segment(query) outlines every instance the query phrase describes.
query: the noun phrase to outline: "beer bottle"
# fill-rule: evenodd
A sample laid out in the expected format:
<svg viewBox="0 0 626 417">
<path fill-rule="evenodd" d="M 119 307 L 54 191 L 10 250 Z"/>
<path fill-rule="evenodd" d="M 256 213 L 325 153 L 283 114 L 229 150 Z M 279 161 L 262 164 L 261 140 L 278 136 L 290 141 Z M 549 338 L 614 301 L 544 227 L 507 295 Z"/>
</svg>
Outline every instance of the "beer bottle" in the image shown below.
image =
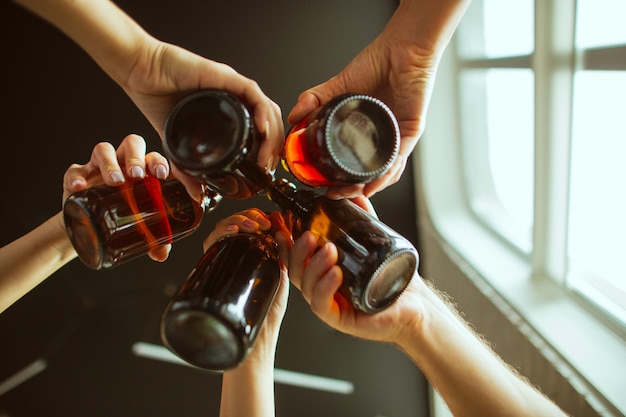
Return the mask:
<svg viewBox="0 0 626 417">
<path fill-rule="evenodd" d="M 418 253 L 409 241 L 348 199 L 336 200 L 330 199 L 314 190 L 306 189 L 299 190 L 285 179 L 278 179 L 268 190 L 268 197 L 282 209 L 285 222 L 296 240 L 307 229 L 317 237 L 319 248 L 327 242 L 334 242 L 338 251 L 338 263 L 343 273 L 343 282 L 339 291 L 355 308 L 368 313 L 380 311 L 392 304 L 404 290 L 416 272 L 418 261 Z"/>
<path fill-rule="evenodd" d="M 185 361 L 203 369 L 219 371 L 234 367 L 242 361 L 250 350 L 276 294 L 280 281 L 280 266 L 276 244 L 269 233 L 241 233 L 225 237 L 217 241 L 209 248 L 166 307 L 161 319 L 160 332 L 164 345 Z"/>
<path fill-rule="evenodd" d="M 205 213 L 216 207 L 221 197 L 206 186 L 200 202 L 191 198 L 182 183 L 175 179 L 162 180 L 147 175 L 144 179 L 137 181 L 130 180 L 118 187 L 103 185 L 92 187 L 72 194 L 64 203 L 63 213 L 66 230 L 74 248 L 82 262 L 93 269 L 110 268 L 148 253 L 154 247 L 174 242 L 191 234 L 198 228 Z"/>
<path fill-rule="evenodd" d="M 347 94 L 336 97 L 323 106 L 317 109 L 291 128 L 286 138 L 282 156 L 283 166 L 302 183 L 313 187 L 334 186 L 369 182 L 385 173 L 396 159 L 399 151 L 400 137 L 397 120 L 391 110 L 381 101 L 371 96 L 355 94 Z"/>
<path fill-rule="evenodd" d="M 236 96 L 220 90 L 209 89 L 197 92 L 183 98 L 171 111 L 166 120 L 164 127 L 164 153 L 173 163 L 186 174 L 200 179 L 224 197 L 236 199 L 245 199 L 255 195 L 268 186 L 273 178 L 257 165 L 257 159 L 260 141 L 250 114 L 247 108 Z"/>
</svg>

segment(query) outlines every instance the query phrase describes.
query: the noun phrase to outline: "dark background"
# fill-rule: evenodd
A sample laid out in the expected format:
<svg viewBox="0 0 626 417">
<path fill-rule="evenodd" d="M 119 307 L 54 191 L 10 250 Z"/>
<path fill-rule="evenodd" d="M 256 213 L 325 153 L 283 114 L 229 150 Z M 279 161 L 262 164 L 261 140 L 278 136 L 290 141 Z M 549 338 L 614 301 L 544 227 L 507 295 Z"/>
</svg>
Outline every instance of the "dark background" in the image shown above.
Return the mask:
<svg viewBox="0 0 626 417">
<path fill-rule="evenodd" d="M 269 204 L 260 197 L 244 202 L 224 200 L 218 209 L 206 217 L 198 232 L 175 245 L 168 261 L 161 265 L 144 258 L 108 271 L 91 271 L 76 259 L 0 315 L 0 383 L 39 358 L 47 360 L 48 369 L 0 396 L 0 416 L 218 416 L 221 377 L 183 366 L 134 356 L 130 347 L 137 341 L 157 343 L 158 318 L 173 290 L 179 286 L 201 257 L 201 242 L 218 220 L 245 207 Z M 116 145 L 129 133 L 141 134 L 148 142 L 148 150 L 161 150 L 159 137 L 129 99 L 78 46 L 53 27 L 7 0 L 0 2 L 0 49 L 2 53 L 2 111 L 0 115 L 2 143 L 2 203 L 0 207 L 0 245 L 7 244 L 42 223 L 61 209 L 62 177 L 70 163 L 86 163 L 95 143 L 106 140 Z M 285 118 L 300 92 L 331 77 L 380 32 L 396 7 L 396 0 L 294 1 L 290 0 L 224 1 L 125 0 L 116 2 L 154 36 L 215 60 L 225 62 L 259 83 L 265 92 L 282 107 Z M 276 383 L 277 416 L 427 416 L 426 384 L 421 374 L 404 355 L 392 346 L 359 340 L 334 331 L 314 317 L 296 289 L 292 288 L 287 314 L 281 332 L 276 363 L 277 368 L 353 381 L 355 393 L 342 395 Z M 381 219 L 416 243 L 413 175 L 410 162 L 401 181 L 372 198 Z"/>
</svg>

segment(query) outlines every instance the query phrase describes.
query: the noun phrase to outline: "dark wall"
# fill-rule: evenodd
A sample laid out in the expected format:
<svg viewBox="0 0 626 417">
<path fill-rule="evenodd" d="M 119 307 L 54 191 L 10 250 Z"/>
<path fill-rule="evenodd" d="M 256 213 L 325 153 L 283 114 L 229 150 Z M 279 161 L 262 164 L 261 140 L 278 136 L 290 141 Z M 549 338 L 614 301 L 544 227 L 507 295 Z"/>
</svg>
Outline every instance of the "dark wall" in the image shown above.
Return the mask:
<svg viewBox="0 0 626 417">
<path fill-rule="evenodd" d="M 159 343 L 156 332 L 160 313 L 171 294 L 201 257 L 201 242 L 218 219 L 249 206 L 270 204 L 258 198 L 244 202 L 225 201 L 205 220 L 197 233 L 175 244 L 169 260 L 162 265 L 143 258 L 109 271 L 90 271 L 76 259 L 0 315 L 0 383 L 41 357 L 48 362 L 46 370 L 0 396 L 0 415 L 17 416 L 202 416 L 218 414 L 221 377 L 185 367 L 134 356 L 130 348 L 136 341 Z M 2 165 L 3 186 L 0 228 L 1 246 L 31 230 L 61 209 L 61 178 L 71 162 L 86 163 L 95 143 L 105 140 L 117 145 L 128 132 L 144 135 L 150 150 L 160 150 L 160 139 L 129 99 L 83 52 L 62 33 L 12 3 L 0 1 L 0 49 L 2 53 Z M 396 1 L 366 0 L 317 1 L 265 0 L 215 1 L 125 0 L 117 3 L 155 36 L 230 65 L 255 81 L 282 107 L 285 118 L 300 92 L 336 74 L 355 54 L 379 33 L 394 9 Z M 278 349 L 276 367 L 351 381 L 356 385 L 352 395 L 333 394 L 281 384 L 276 384 L 277 414 L 285 416 L 421 416 L 427 413 L 425 381 L 417 369 L 394 347 L 354 339 L 327 328 L 311 312 L 293 287 Z M 399 183 L 373 198 L 381 218 L 416 243 L 412 176 L 409 168 Z"/>
</svg>

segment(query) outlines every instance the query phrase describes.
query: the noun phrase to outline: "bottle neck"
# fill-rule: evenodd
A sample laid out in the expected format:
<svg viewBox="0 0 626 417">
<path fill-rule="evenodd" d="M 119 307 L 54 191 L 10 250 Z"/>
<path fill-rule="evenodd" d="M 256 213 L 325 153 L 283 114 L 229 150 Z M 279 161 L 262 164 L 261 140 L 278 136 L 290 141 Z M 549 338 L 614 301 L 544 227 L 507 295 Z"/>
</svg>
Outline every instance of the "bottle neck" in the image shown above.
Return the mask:
<svg viewBox="0 0 626 417">
<path fill-rule="evenodd" d="M 314 191 L 309 192 L 297 190 L 294 184 L 289 182 L 285 179 L 276 179 L 268 188 L 267 191 L 268 198 L 282 209 L 284 211 L 290 211 L 297 216 L 306 215 L 311 211 L 312 203 L 317 195 Z"/>
<path fill-rule="evenodd" d="M 202 186 L 201 197 L 200 203 L 206 213 L 207 213 L 215 209 L 223 198 L 220 194 L 216 192 L 207 185 L 203 184 Z"/>
</svg>

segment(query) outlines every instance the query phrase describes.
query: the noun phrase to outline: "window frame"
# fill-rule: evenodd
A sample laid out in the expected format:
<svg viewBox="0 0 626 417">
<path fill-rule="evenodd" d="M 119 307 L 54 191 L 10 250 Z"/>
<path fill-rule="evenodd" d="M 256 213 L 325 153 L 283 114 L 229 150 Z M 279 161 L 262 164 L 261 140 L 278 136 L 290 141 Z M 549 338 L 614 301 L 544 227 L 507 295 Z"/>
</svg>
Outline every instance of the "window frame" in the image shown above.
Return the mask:
<svg viewBox="0 0 626 417">
<path fill-rule="evenodd" d="M 439 66 L 437 84 L 431 100 L 427 130 L 419 144 L 415 164 L 416 186 L 421 188 L 428 217 L 434 229 L 462 260 L 470 264 L 495 292 L 504 298 L 563 360 L 569 370 L 577 375 L 590 394 L 597 396 L 609 414 L 626 414 L 626 399 L 622 393 L 626 371 L 626 346 L 621 330 L 584 296 L 566 286 L 567 266 L 568 188 L 573 83 L 574 71 L 578 69 L 607 69 L 605 53 L 626 52 L 626 45 L 575 52 L 575 1 L 548 2 L 535 0 L 535 50 L 531 55 L 488 59 L 459 57 L 456 50 L 457 39 L 453 39 Z M 464 184 L 464 162 L 461 120 L 459 108 L 459 74 L 463 68 L 532 68 L 535 73 L 535 189 L 532 252 L 521 249 L 475 212 Z M 609 63 L 615 69 L 626 69 L 626 63 Z M 471 7 L 479 7 L 483 1 L 475 0 Z"/>
</svg>

